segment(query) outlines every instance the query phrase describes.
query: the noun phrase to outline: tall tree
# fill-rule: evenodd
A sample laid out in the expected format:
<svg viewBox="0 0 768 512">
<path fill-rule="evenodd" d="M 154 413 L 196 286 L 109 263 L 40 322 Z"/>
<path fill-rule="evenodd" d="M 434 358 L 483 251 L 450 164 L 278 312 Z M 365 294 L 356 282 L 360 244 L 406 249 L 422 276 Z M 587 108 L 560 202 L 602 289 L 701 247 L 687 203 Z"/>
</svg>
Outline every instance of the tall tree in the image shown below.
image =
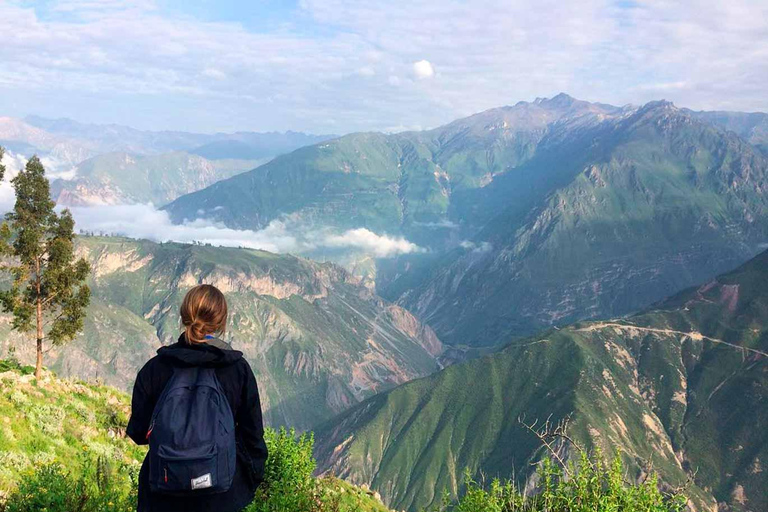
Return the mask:
<svg viewBox="0 0 768 512">
<path fill-rule="evenodd" d="M 42 162 L 35 156 L 30 159 L 23 170 L 11 180 L 17 196 L 13 211 L 8 213 L 0 231 L 0 251 L 11 261 L 5 267 L 13 277 L 12 288 L 0 294 L 0 302 L 4 310 L 13 314 L 12 328 L 24 332 L 36 331 L 36 379 L 41 377 L 44 339 L 49 338 L 53 345 L 59 345 L 71 340 L 82 329 L 86 308 L 90 301 L 90 290 L 85 281 L 90 271 L 89 265 L 83 258 L 76 260 L 74 248 L 74 221 L 69 211 L 65 209 L 58 215 L 54 209 L 55 203 L 51 200 L 49 185 Z"/>
</svg>

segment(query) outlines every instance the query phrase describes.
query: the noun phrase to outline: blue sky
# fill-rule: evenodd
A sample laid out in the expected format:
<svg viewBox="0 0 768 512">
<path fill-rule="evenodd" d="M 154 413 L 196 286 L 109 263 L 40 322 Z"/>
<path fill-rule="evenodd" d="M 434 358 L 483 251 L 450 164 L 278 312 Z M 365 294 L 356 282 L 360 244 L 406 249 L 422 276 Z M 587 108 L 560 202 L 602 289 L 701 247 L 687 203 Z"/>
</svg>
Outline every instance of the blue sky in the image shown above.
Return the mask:
<svg viewBox="0 0 768 512">
<path fill-rule="evenodd" d="M 514 0 L 390 0 L 383 2 L 340 0 L 277 1 L 90 0 L 0 1 L 0 115 L 66 117 L 88 122 L 125 124 L 146 129 L 177 129 L 193 131 L 288 130 L 335 133 L 365 130 L 394 130 L 432 127 L 481 110 L 563 91 L 580 98 L 617 104 L 636 103 L 663 98 L 693 109 L 768 110 L 768 2 L 749 0 L 716 1 Z"/>
</svg>

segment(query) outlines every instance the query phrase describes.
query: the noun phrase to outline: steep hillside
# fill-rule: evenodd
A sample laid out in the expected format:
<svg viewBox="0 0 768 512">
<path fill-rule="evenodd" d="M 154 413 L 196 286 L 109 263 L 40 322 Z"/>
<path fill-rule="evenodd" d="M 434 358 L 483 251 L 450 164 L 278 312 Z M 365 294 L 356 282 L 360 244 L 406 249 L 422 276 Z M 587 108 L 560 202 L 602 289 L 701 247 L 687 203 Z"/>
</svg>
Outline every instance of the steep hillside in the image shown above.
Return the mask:
<svg viewBox="0 0 768 512">
<path fill-rule="evenodd" d="M 715 500 L 730 507 L 723 510 L 756 511 L 768 508 L 768 473 L 763 469 L 768 452 L 768 251 L 733 272 L 673 297 L 640 314 L 621 320 L 577 324 L 512 343 L 496 354 L 455 366 L 372 398 L 334 419 L 318 431 L 318 454 L 322 468 L 379 490 L 390 507 L 414 509 L 434 502 L 444 488 L 455 494 L 461 487 L 461 468 L 468 467 L 475 475 L 529 477 L 532 462 L 542 457 L 535 438 L 517 422 L 522 415 L 529 422 L 551 418 L 555 421 L 571 416 L 571 436 L 588 448 L 600 447 L 608 454 L 617 447 L 628 454 L 627 463 L 638 477 L 650 460 L 665 481 L 674 486 L 693 474 L 697 485 L 689 493 L 700 508 L 713 509 Z M 575 455 L 566 443 L 564 454 Z M 402 467 L 413 467 L 415 471 L 403 472 Z"/>
<path fill-rule="evenodd" d="M 768 114 L 760 112 L 747 113 L 723 111 L 700 111 L 698 112 L 690 111 L 691 115 L 733 132 L 745 140 L 758 147 L 764 151 L 768 151 Z"/>
<path fill-rule="evenodd" d="M 375 393 L 437 370 L 441 344 L 432 331 L 404 310 L 381 299 L 345 271 L 333 265 L 252 250 L 156 243 L 115 238 L 83 238 L 78 239 L 78 251 L 91 261 L 93 298 L 83 335 L 64 348 L 49 351 L 46 362 L 63 376 L 100 379 L 125 390 L 131 386 L 137 369 L 152 356 L 161 343 L 174 342 L 179 332 L 178 308 L 186 290 L 199 282 L 213 283 L 226 294 L 232 311 L 228 335 L 236 348 L 244 352 L 258 377 L 267 423 L 307 429 Z M 9 320 L 1 322 L 0 354 L 13 345 L 23 361 L 31 360 L 33 344 L 16 333 L 8 334 Z"/>
<path fill-rule="evenodd" d="M 0 359 L 0 508 L 19 495 L 16 487 L 25 485 L 39 496 L 38 503 L 44 503 L 47 499 L 61 511 L 61 500 L 68 491 L 74 497 L 102 501 L 104 508 L 91 506 L 86 510 L 135 510 L 135 483 L 132 479 L 145 455 L 145 447 L 138 447 L 124 435 L 130 412 L 130 397 L 112 387 L 74 380 L 62 380 L 47 370 L 40 381 L 35 381 L 31 367 L 23 367 L 12 361 Z M 388 512 L 374 492 L 356 487 L 335 477 L 316 480 L 315 495 L 328 505 L 311 510 L 341 512 Z M 307 446 L 308 453 L 303 453 L 299 444 L 289 434 L 266 432 L 271 458 L 269 465 L 273 470 L 267 477 L 297 474 L 297 466 L 311 473 L 311 445 Z M 53 472 L 63 479 L 55 488 L 43 488 L 35 483 L 36 473 L 51 463 L 61 463 L 65 472 Z M 97 471 L 83 475 L 84 458 L 92 462 L 99 458 L 110 462 Z M 116 503 L 95 495 L 95 489 L 105 493 L 105 486 L 113 492 L 110 496 Z M 91 487 L 85 494 L 80 494 L 80 477 Z M 53 484 L 49 472 L 45 483 Z M 103 480 L 89 482 L 88 477 Z M 102 473 L 105 468 L 115 473 Z M 254 506 L 248 509 L 265 510 Z"/>
<path fill-rule="evenodd" d="M 519 168 L 498 178 L 493 185 L 467 194 L 464 201 L 499 213 L 489 220 L 467 248 L 458 249 L 440 259 L 420 279 L 407 272 L 400 278 L 410 281 L 396 289 L 403 292 L 399 302 L 431 325 L 445 343 L 460 345 L 492 345 L 509 334 L 524 335 L 550 325 L 562 325 L 579 319 L 626 314 L 732 268 L 758 253 L 768 240 L 768 159 L 738 136 L 699 121 L 667 102 L 655 102 L 612 121 L 576 130 L 556 125 L 540 143 L 537 155 Z"/>
<path fill-rule="evenodd" d="M 104 204 L 152 203 L 156 205 L 163 205 L 181 195 L 204 188 L 218 181 L 255 167 L 264 162 L 256 160 L 240 160 L 222 159 L 211 161 L 200 156 L 181 152 L 174 152 L 148 156 L 137 156 L 124 153 L 112 153 L 102 154 L 84 161 L 76 166 L 74 179 L 52 181 L 52 195 L 58 204 L 68 206 L 82 206 Z"/>
<path fill-rule="evenodd" d="M 60 380 L 49 372 L 45 372 L 42 382 L 35 384 L 33 368 L 24 368 L 0 359 L 0 470 L 0 503 L 5 492 L 10 489 L 25 469 L 56 460 L 75 462 L 84 450 L 116 460 L 137 464 L 144 458 L 144 450 L 123 436 L 130 412 L 130 400 L 126 394 L 113 388 L 77 381 Z"/>
<path fill-rule="evenodd" d="M 387 135 L 376 133 L 353 134 L 295 151 L 252 171 L 218 183 L 200 192 L 181 197 L 167 207 L 173 219 L 180 221 L 202 216 L 224 222 L 231 227 L 255 229 L 266 225 L 272 220 L 291 213 L 293 221 L 342 228 L 364 227 L 376 231 L 406 235 L 417 243 L 431 247 L 441 247 L 452 240 L 454 246 L 460 233 L 473 231 L 478 227 L 465 206 L 455 209 L 454 194 L 486 186 L 497 176 L 531 158 L 548 125 L 559 120 L 568 119 L 577 125 L 620 112 L 618 108 L 574 100 L 564 94 L 555 98 L 490 110 L 431 131 Z"/>
<path fill-rule="evenodd" d="M 540 329 L 581 319 L 626 314 L 737 265 L 757 254 L 768 240 L 768 159 L 755 145 L 761 120 L 733 122 L 725 130 L 720 116 L 688 112 L 662 100 L 637 108 L 588 103 L 564 95 L 493 109 L 430 131 L 387 135 L 375 133 L 354 134 L 295 151 L 258 168 L 180 198 L 165 207 L 176 222 L 203 216 L 236 228 L 262 228 L 275 219 L 289 219 L 292 224 L 345 229 L 365 227 L 376 232 L 402 235 L 429 251 L 403 256 L 395 261 L 377 261 L 369 270 L 381 295 L 399 303 L 430 324 L 447 345 L 474 347 L 492 345 L 510 334 L 528 335 Z"/>
</svg>

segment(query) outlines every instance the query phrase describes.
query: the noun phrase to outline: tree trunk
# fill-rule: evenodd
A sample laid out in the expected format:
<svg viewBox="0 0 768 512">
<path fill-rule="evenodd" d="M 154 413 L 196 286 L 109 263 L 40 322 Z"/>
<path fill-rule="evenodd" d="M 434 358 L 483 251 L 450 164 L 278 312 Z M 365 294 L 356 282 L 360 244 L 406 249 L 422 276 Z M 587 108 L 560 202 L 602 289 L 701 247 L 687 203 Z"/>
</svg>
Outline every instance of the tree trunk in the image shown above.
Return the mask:
<svg viewBox="0 0 768 512">
<path fill-rule="evenodd" d="M 36 362 L 35 377 L 38 381 L 41 379 L 43 356 L 43 327 L 42 304 L 41 290 L 40 267 L 39 258 L 36 262 L 36 289 L 37 293 L 36 304 L 36 340 L 37 344 L 36 351 Z"/>
<path fill-rule="evenodd" d="M 36 313 L 37 335 L 37 351 L 35 375 L 36 379 L 40 380 L 43 360 L 43 334 L 42 311 L 42 303 L 39 297 L 37 301 Z"/>
</svg>

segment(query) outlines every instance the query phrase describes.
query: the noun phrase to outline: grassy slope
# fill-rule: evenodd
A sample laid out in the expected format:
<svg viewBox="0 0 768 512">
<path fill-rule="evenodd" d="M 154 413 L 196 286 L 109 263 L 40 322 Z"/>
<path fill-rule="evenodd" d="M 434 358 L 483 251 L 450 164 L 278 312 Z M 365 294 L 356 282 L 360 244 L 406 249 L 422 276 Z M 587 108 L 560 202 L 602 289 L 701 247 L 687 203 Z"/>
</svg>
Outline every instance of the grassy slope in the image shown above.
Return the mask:
<svg viewBox="0 0 768 512">
<path fill-rule="evenodd" d="M 128 390 L 138 369 L 162 343 L 174 342 L 179 333 L 177 309 L 187 289 L 198 282 L 210 282 L 220 287 L 229 299 L 231 314 L 228 337 L 243 351 L 258 376 L 267 420 L 273 425 L 290 425 L 304 430 L 374 393 L 439 369 L 434 354 L 440 344 L 429 330 L 404 311 L 381 300 L 343 270 L 331 264 L 319 264 L 304 259 L 244 249 L 165 244 L 114 238 L 79 238 L 79 250 L 91 260 L 94 270 L 92 278 L 93 298 L 83 335 L 63 350 L 55 350 L 46 356 L 48 364 L 62 375 L 95 378 Z M 32 361 L 32 345 L 16 334 L 2 337 L 0 350 L 14 343 L 24 361 Z M 5 333 L 10 328 L 5 322 L 0 328 Z"/>
<path fill-rule="evenodd" d="M 766 401 L 768 396 L 768 358 L 753 350 L 768 352 L 768 253 L 764 253 L 746 265 L 702 287 L 687 291 L 641 314 L 623 320 L 578 324 L 513 343 L 497 354 L 449 368 L 366 401 L 318 430 L 318 453 L 322 469 L 331 469 L 357 483 L 371 483 L 392 507 L 414 509 L 432 502 L 443 488 L 455 493 L 460 487 L 461 468 L 467 467 L 476 474 L 527 477 L 530 471 L 529 462 L 540 457 L 535 439 L 516 422 L 521 413 L 529 420 L 572 416 L 572 435 L 588 447 L 600 447 L 607 454 L 617 447 L 627 454 L 627 464 L 636 471 L 650 458 L 667 483 L 679 484 L 689 471 L 695 471 L 697 487 L 691 495 L 700 504 L 712 501 L 709 492 L 738 510 L 762 510 L 768 503 L 762 490 L 768 486 L 768 479 L 762 465 L 768 456 Z M 403 467 L 418 468 L 411 472 L 402 472 Z"/>
<path fill-rule="evenodd" d="M 31 368 L 18 368 L 4 361 L 0 361 L 0 458 L 0 490 L 7 491 L 21 472 L 30 465 L 36 465 L 56 459 L 68 463 L 76 461 L 80 452 L 87 450 L 118 460 L 138 463 L 143 459 L 144 451 L 123 436 L 130 410 L 128 395 L 113 388 L 77 381 L 59 380 L 47 372 L 38 386 L 33 377 Z"/>
<path fill-rule="evenodd" d="M 0 359 L 0 484 L 0 507 L 4 495 L 14 488 L 18 479 L 28 468 L 56 460 L 71 469 L 78 469 L 79 454 L 85 450 L 114 461 L 121 461 L 139 466 L 144 457 L 145 448 L 134 445 L 124 434 L 130 411 L 129 396 L 111 387 L 72 380 L 62 380 L 47 371 L 40 382 L 34 381 L 31 367 L 23 367 Z M 372 491 L 356 487 L 342 480 L 330 478 L 319 481 L 327 494 L 338 496 L 341 511 L 388 512 Z"/>
</svg>

